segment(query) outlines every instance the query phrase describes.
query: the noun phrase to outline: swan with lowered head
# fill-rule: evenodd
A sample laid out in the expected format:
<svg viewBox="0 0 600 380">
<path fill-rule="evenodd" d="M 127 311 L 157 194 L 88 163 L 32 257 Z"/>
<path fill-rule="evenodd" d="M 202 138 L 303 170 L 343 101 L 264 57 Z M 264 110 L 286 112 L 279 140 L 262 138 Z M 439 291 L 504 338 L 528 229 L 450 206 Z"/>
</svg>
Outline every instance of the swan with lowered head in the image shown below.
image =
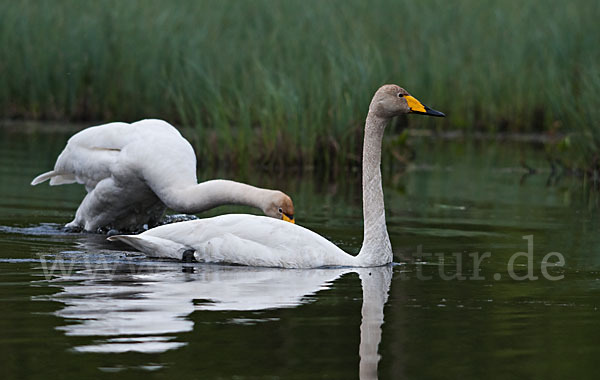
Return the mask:
<svg viewBox="0 0 600 380">
<path fill-rule="evenodd" d="M 281 191 L 264 189 L 228 180 L 212 180 L 198 184 L 196 174 L 196 155 L 190 143 L 170 124 L 161 120 L 149 119 L 131 123 L 115 122 L 85 129 L 72 136 L 57 160 L 53 170 L 39 175 L 30 184 L 36 185 L 50 179 L 50 185 L 77 183 L 83 184 L 88 192 L 78 208 L 74 220 L 66 225 L 67 228 L 81 229 L 94 232 L 103 230 L 138 231 L 157 224 L 167 207 L 179 213 L 195 214 L 225 204 L 249 205 L 260 209 L 268 216 L 293 222 L 294 207 L 291 199 Z"/>
<path fill-rule="evenodd" d="M 294 268 L 312 268 L 330 266 L 368 267 L 384 265 L 392 262 L 393 255 L 386 225 L 380 166 L 382 140 L 385 127 L 391 118 L 400 114 L 415 113 L 436 116 L 446 116 L 440 112 L 426 107 L 402 88 L 396 85 L 384 85 L 375 94 L 371 102 L 365 124 L 362 169 L 364 236 L 362 248 L 357 256 L 350 255 L 323 237 L 301 226 L 259 216 L 233 214 L 161 226 L 147 231 L 139 235 L 118 235 L 107 238 L 112 241 L 122 241 L 140 250 L 150 256 L 165 257 L 180 259 L 193 252 L 194 259 L 201 262 L 226 263 L 243 265 Z"/>
</svg>

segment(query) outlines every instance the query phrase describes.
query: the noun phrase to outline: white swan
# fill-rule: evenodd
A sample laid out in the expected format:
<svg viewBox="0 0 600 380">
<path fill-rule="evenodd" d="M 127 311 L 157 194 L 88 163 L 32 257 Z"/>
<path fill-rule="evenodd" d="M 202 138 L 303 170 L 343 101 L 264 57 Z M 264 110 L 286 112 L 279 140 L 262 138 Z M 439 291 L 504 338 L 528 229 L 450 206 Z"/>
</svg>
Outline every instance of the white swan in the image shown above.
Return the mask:
<svg viewBox="0 0 600 380">
<path fill-rule="evenodd" d="M 167 207 L 177 212 L 192 214 L 225 204 L 249 205 L 260 209 L 268 216 L 293 222 L 294 207 L 291 198 L 279 191 L 264 189 L 228 180 L 213 180 L 198 184 L 196 174 L 196 156 L 192 147 L 176 128 L 164 121 L 150 119 L 131 123 L 115 122 L 85 129 L 72 136 L 57 160 L 54 169 L 35 178 L 30 185 L 36 185 L 50 179 L 50 185 L 77 183 L 83 184 L 88 192 L 78 209 L 74 220 L 65 226 L 71 228 L 81 228 L 88 231 L 115 229 L 121 231 L 134 231 L 143 229 L 143 225 L 154 225 L 159 221 Z"/>
<path fill-rule="evenodd" d="M 229 215 L 162 226 L 149 230 L 139 235 L 120 235 L 109 237 L 111 241 L 122 241 L 140 250 L 150 256 L 182 258 L 185 252 L 193 252 L 195 259 L 201 262 L 229 263 L 242 265 L 293 268 L 310 268 L 330 266 L 343 266 L 362 267 L 379 266 L 392 262 L 393 256 L 386 225 L 380 167 L 381 157 L 381 145 L 385 126 L 392 117 L 410 112 L 442 117 L 444 114 L 424 106 L 404 89 L 396 85 L 384 85 L 375 94 L 371 102 L 365 125 L 362 170 L 364 233 L 363 245 L 358 256 L 348 254 L 320 235 L 300 226 L 265 217 L 248 215 Z"/>
</svg>

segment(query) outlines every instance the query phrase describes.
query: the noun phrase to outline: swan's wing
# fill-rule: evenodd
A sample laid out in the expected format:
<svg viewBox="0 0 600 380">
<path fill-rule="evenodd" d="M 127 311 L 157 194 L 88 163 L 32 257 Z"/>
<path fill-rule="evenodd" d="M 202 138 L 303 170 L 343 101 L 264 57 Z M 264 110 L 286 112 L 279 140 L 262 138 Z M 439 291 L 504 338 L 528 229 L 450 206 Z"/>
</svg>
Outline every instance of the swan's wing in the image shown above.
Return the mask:
<svg viewBox="0 0 600 380">
<path fill-rule="evenodd" d="M 75 183 L 83 184 L 89 189 L 94 187 L 99 181 L 110 176 L 110 168 L 117 156 L 124 146 L 132 140 L 132 131 L 128 123 L 111 123 L 88 128 L 77 133 L 70 138 L 66 146 L 59 156 L 55 164 L 54 170 L 40 175 L 32 181 L 32 186 L 50 179 L 50 185 L 57 185 Z"/>
<path fill-rule="evenodd" d="M 355 258 L 347 254 L 323 237 L 303 227 L 272 218 L 243 214 L 231 214 L 216 217 L 166 225 L 155 228 L 138 235 L 140 239 L 149 239 L 157 238 L 176 243 L 183 247 L 190 247 L 196 251 L 195 256 L 197 260 L 205 262 L 226 263 L 254 266 L 297 268 L 309 268 L 339 265 L 353 265 Z M 140 248 L 144 252 L 151 256 L 158 256 L 176 257 L 178 251 L 169 251 L 168 256 L 164 251 L 166 245 L 161 250 Z"/>
<path fill-rule="evenodd" d="M 119 122 L 110 123 L 85 129 L 77 133 L 70 138 L 65 148 L 58 158 L 53 171 L 42 174 L 32 181 L 32 186 L 50 179 L 50 185 L 57 185 L 77 182 L 86 186 L 89 191 L 95 187 L 97 183 L 106 178 L 114 176 L 127 182 L 131 178 L 139 177 L 143 180 L 145 176 L 144 169 L 149 171 L 148 177 L 157 177 L 154 172 L 165 168 L 165 162 L 170 155 L 179 156 L 181 141 L 189 145 L 176 129 L 165 121 L 149 119 L 136 122 L 131 124 Z M 195 181 L 195 156 L 191 147 L 186 146 L 192 153 L 193 160 L 192 165 Z M 170 154 L 160 154 L 161 150 Z M 176 160 L 175 156 L 171 161 Z"/>
</svg>

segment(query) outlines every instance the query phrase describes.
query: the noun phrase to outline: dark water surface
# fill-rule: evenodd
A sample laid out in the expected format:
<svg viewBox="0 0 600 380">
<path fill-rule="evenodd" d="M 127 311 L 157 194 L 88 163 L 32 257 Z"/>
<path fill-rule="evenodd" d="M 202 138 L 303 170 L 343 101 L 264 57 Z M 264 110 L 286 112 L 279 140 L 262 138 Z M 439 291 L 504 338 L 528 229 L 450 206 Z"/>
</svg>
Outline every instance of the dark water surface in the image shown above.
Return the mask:
<svg viewBox="0 0 600 380">
<path fill-rule="evenodd" d="M 77 185 L 29 187 L 32 177 L 51 168 L 68 135 L 0 133 L 0 379 L 122 377 L 145 376 L 149 378 L 295 378 L 370 379 L 477 378 L 597 378 L 600 351 L 600 250 L 598 196 L 578 180 L 566 177 L 549 179 L 549 170 L 522 178 L 521 159 L 534 167 L 547 169 L 544 152 L 525 145 L 459 141 L 438 143 L 426 139 L 416 144 L 417 159 L 404 174 L 383 167 L 388 225 L 397 264 L 385 268 L 358 269 L 287 270 L 176 263 L 149 259 L 94 234 L 61 233 L 60 226 L 70 221 L 85 191 Z M 286 175 L 280 178 L 256 171 L 236 177 L 254 184 L 285 190 L 295 200 L 298 222 L 330 238 L 352 254 L 358 252 L 362 238 L 360 175 L 354 172 L 336 180 Z M 205 215 L 234 211 L 252 211 L 245 208 L 225 207 Z"/>
</svg>

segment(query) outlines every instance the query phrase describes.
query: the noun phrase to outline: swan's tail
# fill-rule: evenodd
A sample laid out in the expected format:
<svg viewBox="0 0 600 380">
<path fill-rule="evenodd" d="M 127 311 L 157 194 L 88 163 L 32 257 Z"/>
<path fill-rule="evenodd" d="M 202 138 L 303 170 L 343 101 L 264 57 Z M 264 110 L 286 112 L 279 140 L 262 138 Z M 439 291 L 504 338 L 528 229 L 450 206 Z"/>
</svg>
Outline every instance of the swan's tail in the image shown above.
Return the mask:
<svg viewBox="0 0 600 380">
<path fill-rule="evenodd" d="M 34 186 L 38 184 L 42 183 L 56 175 L 58 174 L 54 171 L 50 171 L 39 175 L 32 180 L 31 185 Z"/>
<path fill-rule="evenodd" d="M 151 257 L 170 258 L 180 260 L 182 259 L 183 252 L 191 248 L 173 241 L 153 236 L 133 235 L 115 235 L 107 238 L 110 241 L 121 241 L 137 249 Z"/>
<path fill-rule="evenodd" d="M 34 186 L 38 184 L 42 183 L 49 179 L 52 186 L 57 185 L 68 184 L 76 182 L 75 176 L 71 175 L 58 173 L 57 171 L 54 170 L 41 174 L 32 180 L 31 185 Z"/>
</svg>

